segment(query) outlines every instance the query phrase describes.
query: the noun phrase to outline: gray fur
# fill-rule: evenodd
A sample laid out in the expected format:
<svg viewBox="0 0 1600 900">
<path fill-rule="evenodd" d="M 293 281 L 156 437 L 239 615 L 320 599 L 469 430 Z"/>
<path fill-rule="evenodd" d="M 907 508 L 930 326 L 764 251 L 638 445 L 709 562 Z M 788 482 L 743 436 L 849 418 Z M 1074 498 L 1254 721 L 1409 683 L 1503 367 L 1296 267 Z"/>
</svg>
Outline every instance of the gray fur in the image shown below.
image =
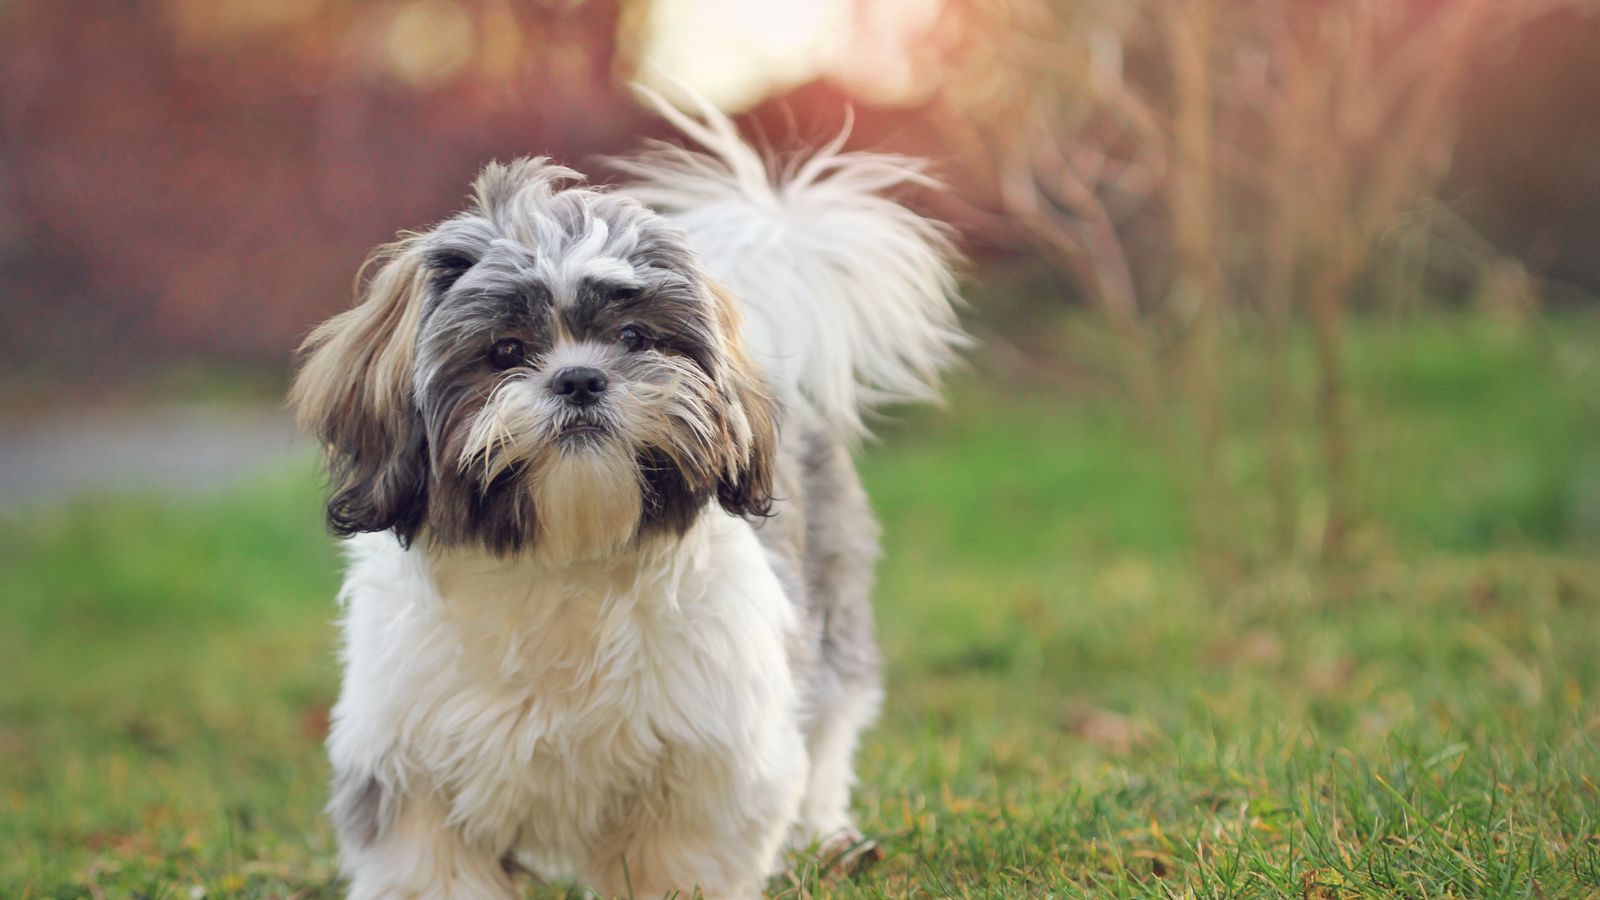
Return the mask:
<svg viewBox="0 0 1600 900">
<path fill-rule="evenodd" d="M 327 809 L 342 846 L 349 848 L 365 846 L 375 841 L 391 824 L 395 810 L 390 796 L 382 783 L 370 774 L 343 771 L 335 773 L 332 793 Z"/>
<path fill-rule="evenodd" d="M 879 550 L 879 528 L 846 445 L 817 419 L 790 410 L 779 452 L 776 498 L 772 517 L 758 526 L 757 533 L 780 579 L 799 611 L 802 628 L 789 654 L 810 724 L 846 693 L 879 691 L 879 656 L 875 638 L 870 597 Z"/>
</svg>

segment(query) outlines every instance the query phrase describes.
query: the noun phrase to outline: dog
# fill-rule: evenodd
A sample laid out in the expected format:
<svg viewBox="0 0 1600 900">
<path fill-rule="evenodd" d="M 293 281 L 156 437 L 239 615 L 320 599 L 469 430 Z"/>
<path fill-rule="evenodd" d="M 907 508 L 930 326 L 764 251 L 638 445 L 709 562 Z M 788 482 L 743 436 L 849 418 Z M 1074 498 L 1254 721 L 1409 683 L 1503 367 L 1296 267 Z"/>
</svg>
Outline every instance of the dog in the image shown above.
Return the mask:
<svg viewBox="0 0 1600 900">
<path fill-rule="evenodd" d="M 426 232 L 405 234 L 373 255 L 356 305 L 317 327 L 305 341 L 289 400 L 300 424 L 323 444 L 329 475 L 328 521 L 349 556 L 342 592 L 343 680 L 327 742 L 334 778 L 329 808 L 351 897 L 517 897 L 516 875 L 576 881 L 604 896 L 758 897 L 790 849 L 845 848 L 861 840 L 849 812 L 853 752 L 883 696 L 869 600 L 878 532 L 851 458 L 869 415 L 883 405 L 935 398 L 940 375 L 962 347 L 951 232 L 890 195 L 931 181 L 914 159 L 842 151 L 843 137 L 780 168 L 740 138 L 730 120 L 701 100 L 680 107 L 646 96 L 696 149 L 661 142 L 613 163 L 626 183 L 604 190 L 542 157 L 488 165 L 476 179 L 469 207 Z"/>
</svg>

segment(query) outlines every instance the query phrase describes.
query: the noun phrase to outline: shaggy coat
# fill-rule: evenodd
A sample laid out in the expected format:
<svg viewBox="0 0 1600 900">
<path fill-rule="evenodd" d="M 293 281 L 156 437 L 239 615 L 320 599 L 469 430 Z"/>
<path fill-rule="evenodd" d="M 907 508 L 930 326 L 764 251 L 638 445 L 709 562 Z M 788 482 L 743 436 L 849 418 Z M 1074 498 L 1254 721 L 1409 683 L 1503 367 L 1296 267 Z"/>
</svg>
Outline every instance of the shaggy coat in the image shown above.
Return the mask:
<svg viewBox="0 0 1600 900">
<path fill-rule="evenodd" d="M 515 897 L 514 872 L 578 880 L 603 895 L 756 897 L 788 848 L 856 842 L 849 812 L 853 750 L 881 698 L 869 600 L 877 532 L 849 454 L 866 409 L 929 396 L 959 337 L 945 232 L 882 193 L 923 176 L 906 160 L 826 149 L 775 176 L 721 115 L 702 107 L 699 119 L 659 107 L 704 153 L 663 145 L 617 165 L 634 180 L 614 192 L 583 187 L 576 173 L 536 158 L 486 168 L 464 213 L 379 251 L 359 303 L 311 334 L 291 398 L 300 420 L 326 447 L 330 474 L 329 525 L 348 539 L 342 687 L 328 744 L 336 780 L 330 807 L 353 897 Z"/>
</svg>

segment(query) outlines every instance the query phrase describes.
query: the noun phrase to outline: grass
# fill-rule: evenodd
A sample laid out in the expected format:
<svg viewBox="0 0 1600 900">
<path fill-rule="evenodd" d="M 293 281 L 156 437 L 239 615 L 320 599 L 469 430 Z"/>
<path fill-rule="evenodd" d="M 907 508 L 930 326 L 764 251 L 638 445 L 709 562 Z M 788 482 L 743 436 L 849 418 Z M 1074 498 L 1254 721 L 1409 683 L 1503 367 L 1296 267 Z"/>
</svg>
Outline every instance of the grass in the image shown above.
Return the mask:
<svg viewBox="0 0 1600 900">
<path fill-rule="evenodd" d="M 859 818 L 888 851 L 875 868 L 824 891 L 809 863 L 773 891 L 861 896 L 1600 896 L 1600 433 L 1600 321 L 1573 317 L 1522 329 L 1466 317 L 1358 329 L 1351 352 L 1362 421 L 1361 502 L 1368 515 L 1357 564 L 1335 573 L 1293 563 L 1258 567 L 1223 586 L 1204 578 L 1192 557 L 1177 483 L 1110 402 L 1093 393 L 1019 388 L 1007 374 L 978 369 L 956 384 L 949 412 L 917 412 L 867 451 L 862 467 L 887 531 L 878 605 L 891 702 L 860 754 Z M 337 675 L 332 653 L 336 549 L 321 533 L 315 481 L 308 462 L 213 498 L 94 498 L 0 525 L 0 897 L 336 896 L 331 833 L 320 815 L 327 773 L 320 746 Z M 1255 543 L 1264 518 L 1255 402 L 1242 389 L 1229 469 L 1240 486 L 1241 543 Z M 1302 505 L 1312 521 L 1320 500 L 1308 489 Z"/>
</svg>

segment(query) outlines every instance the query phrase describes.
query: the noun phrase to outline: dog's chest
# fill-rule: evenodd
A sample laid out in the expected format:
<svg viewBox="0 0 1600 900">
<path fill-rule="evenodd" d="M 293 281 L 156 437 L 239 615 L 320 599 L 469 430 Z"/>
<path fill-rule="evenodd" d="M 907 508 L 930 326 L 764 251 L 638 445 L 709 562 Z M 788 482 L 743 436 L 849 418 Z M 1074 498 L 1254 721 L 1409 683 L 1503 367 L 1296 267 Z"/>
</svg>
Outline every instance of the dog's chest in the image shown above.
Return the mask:
<svg viewBox="0 0 1600 900">
<path fill-rule="evenodd" d="M 756 638 L 743 623 L 722 616 L 711 585 L 646 579 L 621 585 L 601 579 L 515 588 L 481 578 L 441 581 L 455 657 L 437 686 L 427 767 L 443 777 L 460 820 L 503 833 L 510 831 L 562 858 L 564 847 L 592 846 L 634 819 L 642 808 L 664 803 L 669 785 L 681 787 L 714 775 L 739 748 L 741 728 L 758 712 L 760 672 L 749 670 L 747 654 L 729 650 Z"/>
</svg>

